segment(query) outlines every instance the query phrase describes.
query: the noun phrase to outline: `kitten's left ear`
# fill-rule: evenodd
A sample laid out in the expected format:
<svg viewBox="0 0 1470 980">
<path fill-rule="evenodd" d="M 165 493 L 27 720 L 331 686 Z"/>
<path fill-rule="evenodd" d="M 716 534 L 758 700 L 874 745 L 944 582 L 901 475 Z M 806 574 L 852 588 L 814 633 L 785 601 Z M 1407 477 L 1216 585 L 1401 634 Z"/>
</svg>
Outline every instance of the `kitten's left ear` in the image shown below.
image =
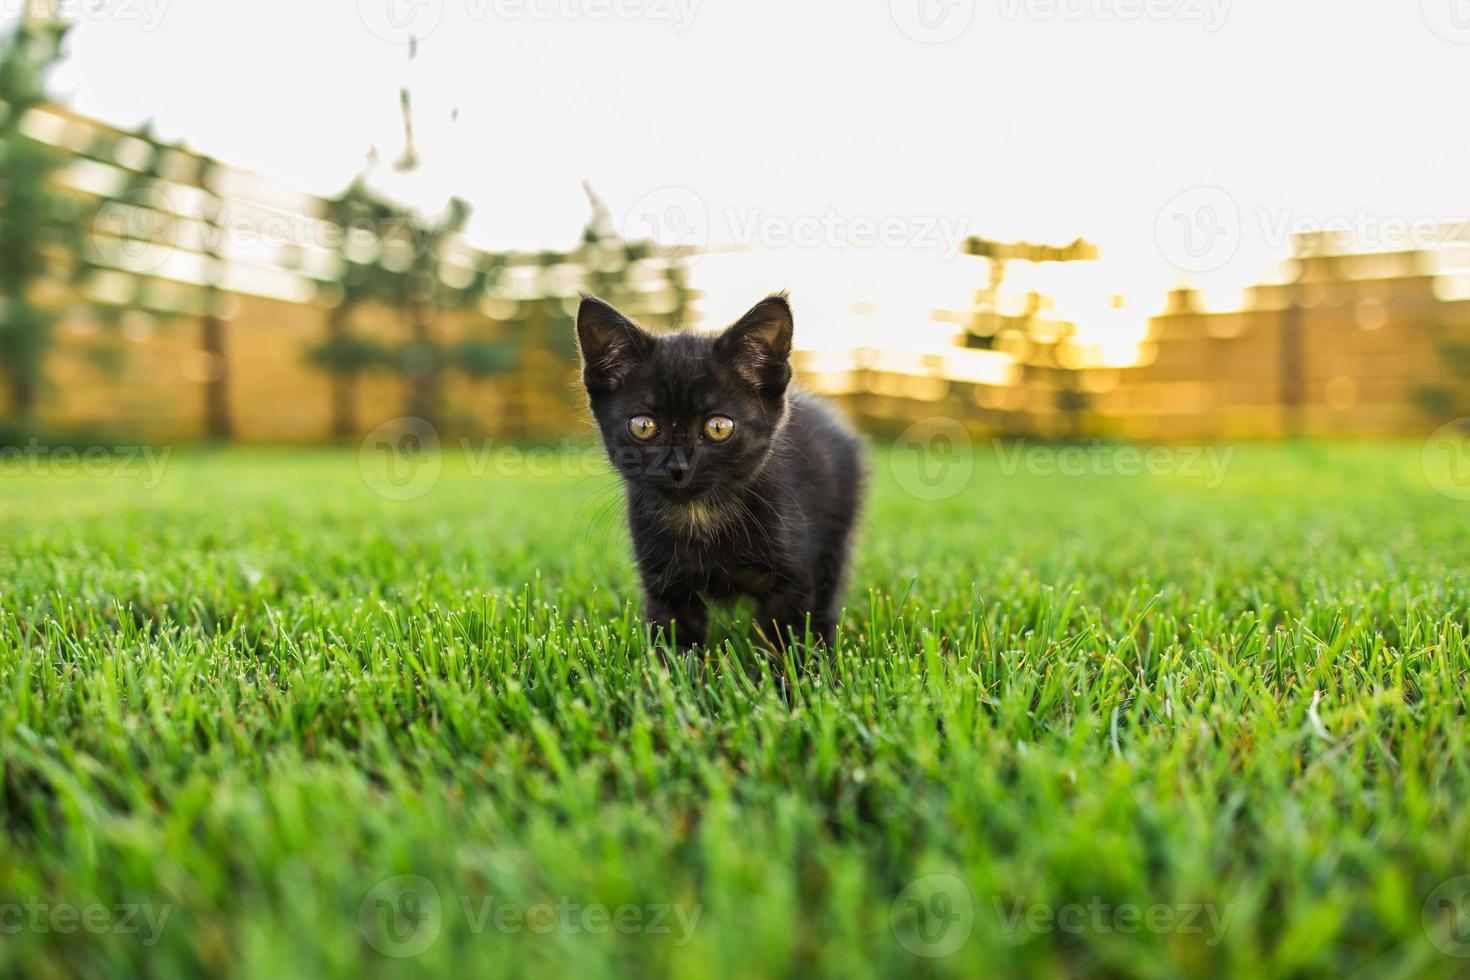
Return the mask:
<svg viewBox="0 0 1470 980">
<path fill-rule="evenodd" d="M 766 393 L 781 394 L 787 386 L 792 374 L 789 363 L 793 334 L 793 317 L 786 295 L 782 293 L 766 297 L 717 338 L 714 349 L 717 357 L 732 365 L 738 374 L 750 384 Z"/>
</svg>

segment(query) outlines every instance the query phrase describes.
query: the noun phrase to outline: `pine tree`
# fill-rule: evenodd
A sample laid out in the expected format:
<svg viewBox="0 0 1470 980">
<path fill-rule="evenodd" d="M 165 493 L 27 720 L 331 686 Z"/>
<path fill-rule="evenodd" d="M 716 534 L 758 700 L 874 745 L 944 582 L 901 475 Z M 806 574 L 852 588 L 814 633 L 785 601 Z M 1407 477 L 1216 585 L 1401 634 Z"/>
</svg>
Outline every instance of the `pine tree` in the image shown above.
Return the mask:
<svg viewBox="0 0 1470 980">
<path fill-rule="evenodd" d="M 23 20 L 0 44 L 0 372 L 18 428 L 30 425 L 41 393 L 45 355 L 51 343 L 56 310 L 44 302 L 45 283 L 56 278 L 58 254 L 77 254 L 80 244 L 79 204 L 58 189 L 54 176 L 67 162 L 62 152 L 27 135 L 22 128 L 28 113 L 44 101 L 44 79 L 58 56 L 63 28 Z"/>
</svg>

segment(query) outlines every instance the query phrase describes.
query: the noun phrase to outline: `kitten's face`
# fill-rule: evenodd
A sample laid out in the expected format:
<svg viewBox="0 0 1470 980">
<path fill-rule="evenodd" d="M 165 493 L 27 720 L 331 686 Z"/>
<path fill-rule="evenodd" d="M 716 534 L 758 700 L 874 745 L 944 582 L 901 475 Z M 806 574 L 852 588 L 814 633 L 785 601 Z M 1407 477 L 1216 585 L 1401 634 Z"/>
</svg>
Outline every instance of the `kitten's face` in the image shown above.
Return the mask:
<svg viewBox="0 0 1470 980">
<path fill-rule="evenodd" d="M 608 305 L 591 298 L 583 300 L 577 324 L 584 365 L 584 383 L 610 459 L 625 480 L 675 502 L 697 500 L 711 492 L 738 487 L 749 481 L 763 466 L 785 415 L 792 327 L 790 311 L 784 297 L 771 297 L 759 304 L 718 338 L 687 333 L 655 337 L 647 334 Z"/>
</svg>

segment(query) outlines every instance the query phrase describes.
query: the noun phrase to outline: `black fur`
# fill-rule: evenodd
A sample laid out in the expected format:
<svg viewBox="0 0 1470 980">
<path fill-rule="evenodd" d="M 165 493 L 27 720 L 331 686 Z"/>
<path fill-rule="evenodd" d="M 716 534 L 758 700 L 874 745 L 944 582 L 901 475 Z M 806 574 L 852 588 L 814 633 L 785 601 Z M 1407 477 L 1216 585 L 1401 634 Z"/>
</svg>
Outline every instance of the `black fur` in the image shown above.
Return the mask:
<svg viewBox="0 0 1470 980">
<path fill-rule="evenodd" d="M 707 620 L 705 602 L 751 595 L 758 603 L 757 627 L 774 644 L 804 637 L 809 617 L 812 634 L 832 645 L 865 472 L 861 442 L 823 402 L 792 387 L 789 360 L 793 328 L 790 308 L 783 293 L 763 300 L 717 338 L 690 332 L 651 336 L 600 299 L 583 298 L 577 321 L 585 387 L 609 457 L 626 484 L 629 525 L 645 594 L 647 620 L 681 647 L 704 643 Z M 734 431 L 725 442 L 713 442 L 702 430 L 712 414 L 734 419 Z M 658 433 L 645 443 L 633 437 L 629 420 L 642 414 L 654 419 Z"/>
</svg>

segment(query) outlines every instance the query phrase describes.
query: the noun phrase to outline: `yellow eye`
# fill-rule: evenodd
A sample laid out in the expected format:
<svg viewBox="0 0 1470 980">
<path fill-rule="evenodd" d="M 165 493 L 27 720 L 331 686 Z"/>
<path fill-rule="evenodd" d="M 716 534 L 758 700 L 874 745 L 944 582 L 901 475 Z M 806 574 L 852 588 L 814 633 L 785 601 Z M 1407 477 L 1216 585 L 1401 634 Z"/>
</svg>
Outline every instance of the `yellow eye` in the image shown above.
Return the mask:
<svg viewBox="0 0 1470 980">
<path fill-rule="evenodd" d="M 705 437 L 714 442 L 722 442 L 728 439 L 733 433 L 735 422 L 727 416 L 716 415 L 708 418 L 704 423 L 703 430 Z"/>
<path fill-rule="evenodd" d="M 656 422 L 648 416 L 641 415 L 631 418 L 628 424 L 629 430 L 633 437 L 641 441 L 651 440 L 657 434 L 658 430 Z"/>
</svg>

